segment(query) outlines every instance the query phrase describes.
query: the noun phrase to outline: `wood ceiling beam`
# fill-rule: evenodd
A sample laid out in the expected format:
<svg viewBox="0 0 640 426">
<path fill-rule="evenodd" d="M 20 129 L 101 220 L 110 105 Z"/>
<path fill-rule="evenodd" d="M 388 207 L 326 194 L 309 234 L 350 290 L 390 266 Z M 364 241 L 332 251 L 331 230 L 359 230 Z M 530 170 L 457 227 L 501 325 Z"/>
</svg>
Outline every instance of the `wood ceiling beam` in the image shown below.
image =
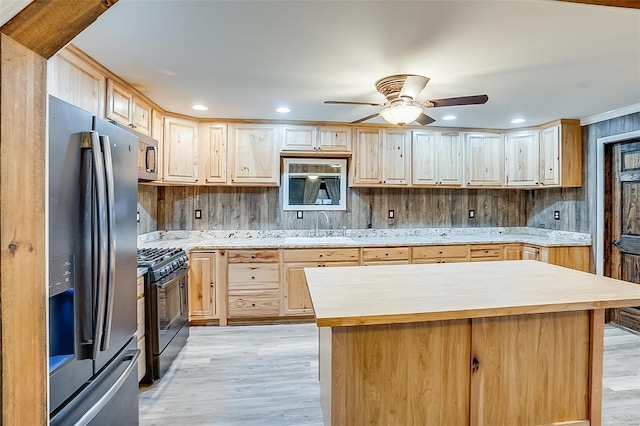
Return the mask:
<svg viewBox="0 0 640 426">
<path fill-rule="evenodd" d="M 69 42 L 78 34 L 86 28 L 118 0 L 84 0 L 80 1 L 58 0 L 34 0 L 1 28 L 0 32 L 47 59 L 52 56 Z"/>
<path fill-rule="evenodd" d="M 587 4 L 605 6 L 628 8 L 640 9 L 640 0 L 558 0 L 560 1 Z"/>
</svg>

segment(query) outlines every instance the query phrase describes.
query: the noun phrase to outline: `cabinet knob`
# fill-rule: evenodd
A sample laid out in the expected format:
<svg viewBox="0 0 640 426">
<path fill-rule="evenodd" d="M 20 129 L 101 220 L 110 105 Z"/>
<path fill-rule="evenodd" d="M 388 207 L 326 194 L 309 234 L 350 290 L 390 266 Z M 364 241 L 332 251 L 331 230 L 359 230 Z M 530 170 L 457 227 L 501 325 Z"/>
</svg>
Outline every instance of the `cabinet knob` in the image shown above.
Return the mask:
<svg viewBox="0 0 640 426">
<path fill-rule="evenodd" d="M 210 287 L 214 288 L 212 287 L 214 287 L 214 283 L 210 283 Z"/>
<path fill-rule="evenodd" d="M 254 303 L 252 303 L 252 307 L 255 307 L 257 305 Z"/>
<path fill-rule="evenodd" d="M 253 275 L 251 278 L 252 280 L 256 278 L 254 277 Z"/>
<path fill-rule="evenodd" d="M 320 254 L 319 257 L 323 257 L 323 254 Z"/>
<path fill-rule="evenodd" d="M 439 251 L 439 254 L 443 254 L 443 251 Z"/>
<path fill-rule="evenodd" d="M 254 259 L 255 259 L 256 256 L 255 255 L 251 255 L 251 258 Z"/>
<path fill-rule="evenodd" d="M 389 254 L 390 253 L 385 253 L 385 256 L 388 256 Z"/>
</svg>

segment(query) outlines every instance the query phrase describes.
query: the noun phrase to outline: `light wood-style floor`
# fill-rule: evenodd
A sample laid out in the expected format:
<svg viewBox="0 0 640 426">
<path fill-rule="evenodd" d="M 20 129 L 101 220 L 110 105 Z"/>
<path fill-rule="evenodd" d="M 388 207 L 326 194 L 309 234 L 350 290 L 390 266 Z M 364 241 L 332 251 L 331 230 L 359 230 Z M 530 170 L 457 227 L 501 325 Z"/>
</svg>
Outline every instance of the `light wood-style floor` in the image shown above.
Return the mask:
<svg viewBox="0 0 640 426">
<path fill-rule="evenodd" d="M 152 387 L 140 391 L 140 425 L 283 426 L 319 426 L 323 424 L 319 398 L 319 384 L 317 378 L 317 329 L 315 324 L 269 325 L 216 327 L 192 327 L 189 341 L 165 377 Z M 640 426 L 640 336 L 609 324 L 605 329 L 605 344 L 603 392 L 603 426 Z"/>
</svg>

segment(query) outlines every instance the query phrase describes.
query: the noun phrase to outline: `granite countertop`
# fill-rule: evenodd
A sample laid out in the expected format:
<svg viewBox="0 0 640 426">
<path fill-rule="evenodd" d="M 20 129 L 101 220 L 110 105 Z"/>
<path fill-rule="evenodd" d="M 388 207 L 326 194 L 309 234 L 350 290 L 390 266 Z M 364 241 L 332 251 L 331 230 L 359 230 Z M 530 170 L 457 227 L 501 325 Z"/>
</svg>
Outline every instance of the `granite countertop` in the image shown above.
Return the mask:
<svg viewBox="0 0 640 426">
<path fill-rule="evenodd" d="M 148 272 L 148 268 L 144 268 L 138 267 L 137 270 L 137 278 L 138 278 L 144 275 Z"/>
<path fill-rule="evenodd" d="M 356 247 L 413 246 L 452 244 L 481 244 L 522 243 L 546 247 L 569 246 L 591 246 L 591 234 L 522 227 L 481 227 L 477 228 L 428 228 L 406 229 L 352 229 L 323 231 L 329 234 L 325 236 L 315 237 L 312 230 L 274 230 L 270 231 L 254 230 L 202 231 L 157 231 L 138 236 L 138 247 L 182 248 L 186 251 L 197 249 L 289 248 L 335 247 L 342 248 Z"/>
</svg>

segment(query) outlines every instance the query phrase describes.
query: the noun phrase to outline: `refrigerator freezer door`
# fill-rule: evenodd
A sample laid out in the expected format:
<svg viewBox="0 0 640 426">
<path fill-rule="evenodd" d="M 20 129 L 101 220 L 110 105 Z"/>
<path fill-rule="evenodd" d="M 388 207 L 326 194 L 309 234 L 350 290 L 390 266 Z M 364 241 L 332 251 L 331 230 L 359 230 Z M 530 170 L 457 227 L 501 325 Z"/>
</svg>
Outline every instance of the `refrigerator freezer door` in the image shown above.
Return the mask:
<svg viewBox="0 0 640 426">
<path fill-rule="evenodd" d="M 108 298 L 105 334 L 108 339 L 102 342 L 103 350 L 95 361 L 94 367 L 96 372 L 100 371 L 130 339 L 136 333 L 137 325 L 136 262 L 137 252 L 137 225 L 136 221 L 137 201 L 137 169 L 138 139 L 130 133 L 112 124 L 94 117 L 93 129 L 101 136 L 101 141 L 109 144 L 112 165 L 113 193 L 107 197 L 116 200 L 109 208 L 113 226 L 111 230 L 110 253 L 111 264 L 108 269 L 114 274 L 109 281 L 111 285 L 108 291 Z"/>
</svg>

